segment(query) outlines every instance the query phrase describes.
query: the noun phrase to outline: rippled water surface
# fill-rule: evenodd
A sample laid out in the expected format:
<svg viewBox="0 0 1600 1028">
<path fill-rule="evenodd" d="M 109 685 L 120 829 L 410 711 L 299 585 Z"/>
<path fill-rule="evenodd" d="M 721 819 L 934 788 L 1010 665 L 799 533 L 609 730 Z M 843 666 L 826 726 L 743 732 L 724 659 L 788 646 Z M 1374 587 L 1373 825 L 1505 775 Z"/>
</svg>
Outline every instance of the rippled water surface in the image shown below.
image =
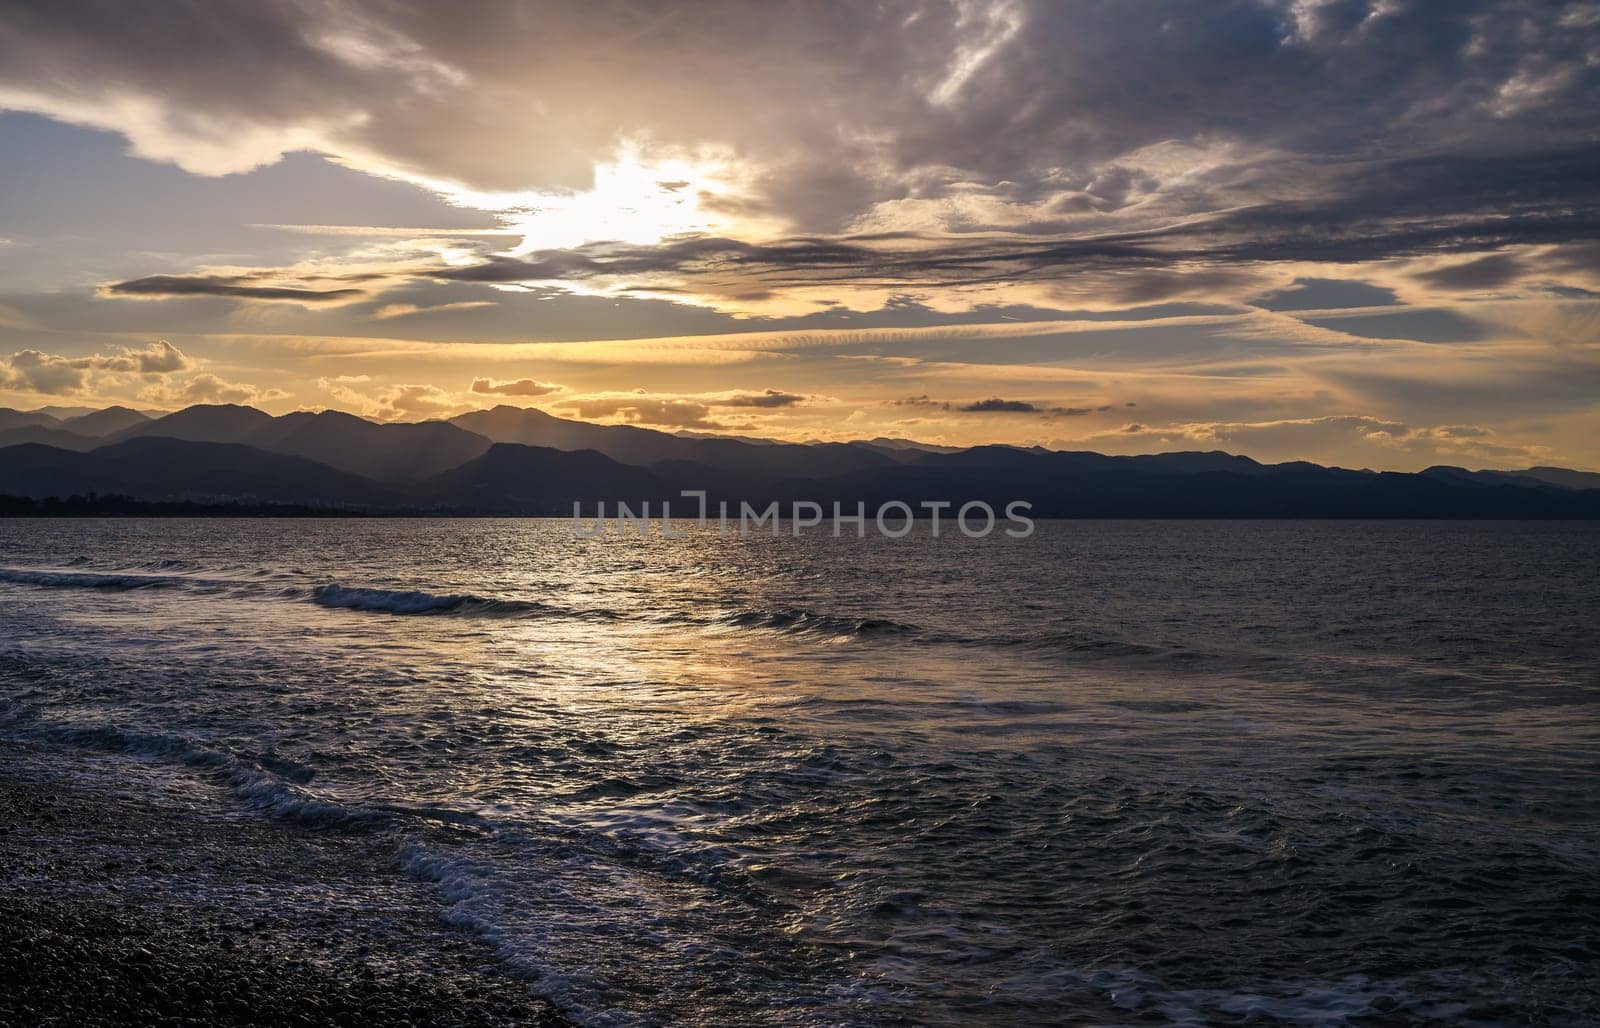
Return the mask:
<svg viewBox="0 0 1600 1028">
<path fill-rule="evenodd" d="M 282 818 L 292 831 L 381 833 L 410 872 L 440 884 L 449 917 L 488 938 L 515 972 L 587 1023 L 755 1024 L 1415 1020 L 1592 1023 L 1600 1016 L 1600 526 L 1579 524 L 1043 522 L 1033 538 L 725 538 L 579 539 L 564 520 L 0 520 L 0 736 L 123 760 L 130 772 L 226 780 L 243 816 Z"/>
</svg>

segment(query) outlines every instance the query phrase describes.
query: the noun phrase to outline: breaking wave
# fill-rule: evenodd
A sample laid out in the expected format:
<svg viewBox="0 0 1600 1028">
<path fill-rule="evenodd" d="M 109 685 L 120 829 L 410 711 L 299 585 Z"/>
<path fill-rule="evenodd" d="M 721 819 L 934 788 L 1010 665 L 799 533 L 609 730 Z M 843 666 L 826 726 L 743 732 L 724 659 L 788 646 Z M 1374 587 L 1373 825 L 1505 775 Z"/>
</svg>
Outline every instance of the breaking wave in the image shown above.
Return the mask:
<svg viewBox="0 0 1600 1028">
<path fill-rule="evenodd" d="M 0 568 L 0 581 L 18 584 L 44 587 L 122 590 L 169 587 L 185 584 L 185 580 L 177 576 L 163 575 L 116 573 L 97 573 L 14 568 Z"/>
<path fill-rule="evenodd" d="M 563 616 L 613 616 L 603 611 L 581 612 L 533 601 L 487 598 L 469 594 L 435 594 L 430 592 L 346 587 L 336 584 L 324 584 L 311 589 L 312 602 L 323 607 L 402 615 L 451 615 L 493 617 Z"/>
<path fill-rule="evenodd" d="M 200 578 L 185 574 L 163 574 L 121 569 L 104 571 L 64 570 L 49 568 L 0 568 L 0 582 L 35 587 L 127 591 L 153 589 L 201 589 L 213 593 L 223 591 L 232 595 L 308 601 L 320 607 L 399 615 L 451 615 L 471 617 L 557 617 L 612 619 L 619 616 L 607 610 L 575 610 L 536 601 L 476 596 L 469 593 L 433 593 L 428 591 L 354 587 L 330 583 L 307 588 L 296 586 L 272 588 L 257 571 L 248 578 Z M 161 566 L 171 571 L 182 564 L 165 561 L 131 565 L 142 570 Z"/>
</svg>

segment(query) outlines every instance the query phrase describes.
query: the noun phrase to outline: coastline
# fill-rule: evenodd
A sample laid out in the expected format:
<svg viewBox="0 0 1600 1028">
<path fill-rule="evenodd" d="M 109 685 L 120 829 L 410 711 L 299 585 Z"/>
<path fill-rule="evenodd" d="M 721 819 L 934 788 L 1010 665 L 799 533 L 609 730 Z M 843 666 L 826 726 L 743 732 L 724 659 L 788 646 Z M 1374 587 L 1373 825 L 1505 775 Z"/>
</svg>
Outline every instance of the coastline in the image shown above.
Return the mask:
<svg viewBox="0 0 1600 1028">
<path fill-rule="evenodd" d="M 376 838 L 298 829 L 231 813 L 204 784 L 171 786 L 170 794 L 153 799 L 137 794 L 147 783 L 137 767 L 119 788 L 117 768 L 100 758 L 8 742 L 0 758 L 0 977 L 12 984 L 0 992 L 0 1023 L 49 1025 L 228 1023 L 274 1025 L 569 1025 L 563 1015 L 503 969 L 485 943 L 444 922 L 432 887 L 404 876 Z M 336 906 L 304 900 L 328 892 L 331 881 L 359 899 Z"/>
</svg>

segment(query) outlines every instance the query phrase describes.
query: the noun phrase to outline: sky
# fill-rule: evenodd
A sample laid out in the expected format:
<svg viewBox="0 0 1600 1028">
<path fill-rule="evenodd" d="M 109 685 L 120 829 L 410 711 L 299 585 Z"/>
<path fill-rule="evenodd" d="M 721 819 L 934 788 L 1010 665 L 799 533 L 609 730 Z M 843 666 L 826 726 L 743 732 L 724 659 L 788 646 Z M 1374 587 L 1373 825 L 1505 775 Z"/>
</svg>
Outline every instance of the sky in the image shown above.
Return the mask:
<svg viewBox="0 0 1600 1028">
<path fill-rule="evenodd" d="M 425 420 L 507 402 L 584 420 L 789 439 L 909 438 L 954 445 L 996 442 L 1126 454 L 1198 448 L 1372 469 L 1554 465 L 1600 470 L 1600 3 L 1379 0 L 886 0 L 880 3 L 425 2 L 421 0 L 0 2 L 0 406 L 251 404 L 274 413 L 331 407 L 382 420 Z"/>
</svg>

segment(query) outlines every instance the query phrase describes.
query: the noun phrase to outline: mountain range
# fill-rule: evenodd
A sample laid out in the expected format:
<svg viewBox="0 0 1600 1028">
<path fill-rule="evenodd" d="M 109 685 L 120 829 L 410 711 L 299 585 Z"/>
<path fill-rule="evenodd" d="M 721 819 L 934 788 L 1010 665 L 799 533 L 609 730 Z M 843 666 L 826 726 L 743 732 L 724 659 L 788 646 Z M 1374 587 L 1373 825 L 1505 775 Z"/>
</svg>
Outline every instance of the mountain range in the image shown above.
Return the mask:
<svg viewBox="0 0 1600 1028">
<path fill-rule="evenodd" d="M 808 443 L 684 434 L 563 419 L 535 409 L 504 406 L 421 423 L 379 423 L 332 410 L 274 416 L 244 405 L 200 405 L 156 416 L 122 407 L 86 412 L 0 410 L 0 495 L 31 500 L 92 495 L 214 504 L 277 505 L 373 513 L 570 514 L 576 501 L 592 512 L 596 503 L 672 503 L 679 514 L 693 512 L 681 490 L 704 490 L 713 504 L 814 502 L 873 511 L 881 504 L 985 501 L 999 511 L 1015 499 L 1031 503 L 1033 516 L 1138 517 L 1331 517 L 1600 518 L 1600 474 L 1544 466 L 1515 471 L 1476 471 L 1440 465 L 1417 473 L 1354 471 L 1301 462 L 1269 464 L 1217 451 L 1124 456 L 995 445 L 959 449 L 896 439 Z"/>
</svg>

